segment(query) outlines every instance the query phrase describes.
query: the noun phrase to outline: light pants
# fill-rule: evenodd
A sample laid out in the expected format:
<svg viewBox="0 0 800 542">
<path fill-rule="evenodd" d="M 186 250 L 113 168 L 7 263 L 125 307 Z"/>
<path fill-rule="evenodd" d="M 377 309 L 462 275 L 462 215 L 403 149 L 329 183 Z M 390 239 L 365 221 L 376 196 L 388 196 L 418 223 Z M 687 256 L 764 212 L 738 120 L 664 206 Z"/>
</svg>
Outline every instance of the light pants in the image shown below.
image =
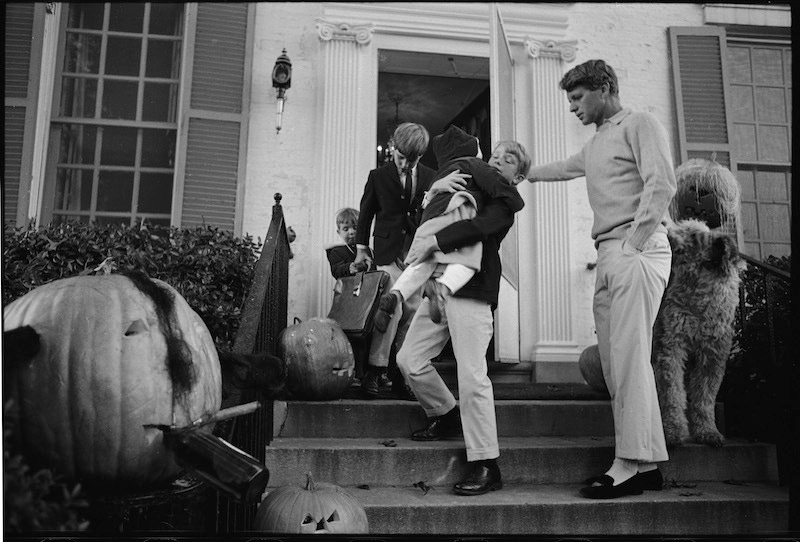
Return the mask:
<svg viewBox="0 0 800 542">
<path fill-rule="evenodd" d="M 617 240 L 605 240 L 598 247 L 597 274 L 593 307 L 599 350 L 604 377 L 611 397 L 615 431 L 615 457 L 643 462 L 662 462 L 668 459 L 651 358 L 653 327 L 670 273 L 671 251 L 666 233 L 656 232 L 648 241 L 641 253 Z"/>
<path fill-rule="evenodd" d="M 461 418 L 468 461 L 497 458 L 499 454 L 493 387 L 488 375 L 488 369 L 485 354 L 493 334 L 493 318 L 489 303 L 472 299 L 448 296 L 445 300 L 445 307 L 448 317 L 446 324 L 435 324 L 430 319 L 428 298 L 423 300 L 412 321 L 402 347 L 397 356 L 398 367 L 429 418 L 445 414 L 456 406 L 456 400 L 440 376 L 430 360 L 439 355 L 451 336 L 457 367 L 457 377 Z"/>
<path fill-rule="evenodd" d="M 412 295 L 424 288 L 426 281 L 433 276 L 440 266 L 445 269 L 436 280 L 449 288 L 451 293 L 455 293 L 468 282 L 475 274 L 476 270 L 461 264 L 440 264 L 433 258 L 429 258 L 418 263 L 407 266 L 390 290 L 398 290 L 405 300 L 407 295 Z"/>
<path fill-rule="evenodd" d="M 388 367 L 392 345 L 396 344 L 398 352 L 401 347 L 409 325 L 422 299 L 422 289 L 405 296 L 402 307 L 398 306 L 394 316 L 390 320 L 385 332 L 381 333 L 377 329 L 373 331 L 367 365 L 375 367 Z M 396 263 L 377 266 L 378 270 L 387 272 L 390 276 L 387 289 L 391 289 L 403 272 Z"/>
</svg>

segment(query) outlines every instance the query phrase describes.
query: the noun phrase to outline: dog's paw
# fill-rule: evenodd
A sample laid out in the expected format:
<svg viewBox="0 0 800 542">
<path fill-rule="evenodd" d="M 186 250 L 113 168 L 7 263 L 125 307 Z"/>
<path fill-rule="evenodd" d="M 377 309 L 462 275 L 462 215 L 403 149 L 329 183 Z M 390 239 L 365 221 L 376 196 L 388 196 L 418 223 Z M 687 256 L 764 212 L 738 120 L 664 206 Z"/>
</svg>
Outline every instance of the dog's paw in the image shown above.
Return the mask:
<svg viewBox="0 0 800 542">
<path fill-rule="evenodd" d="M 689 439 L 689 432 L 686 424 L 677 422 L 666 417 L 663 422 L 663 426 L 666 443 L 669 446 L 680 446 Z"/>
<path fill-rule="evenodd" d="M 714 447 L 719 447 L 723 446 L 725 440 L 722 434 L 714 428 L 706 428 L 708 429 L 696 430 L 693 435 L 693 438 L 696 443 L 708 445 Z"/>
</svg>

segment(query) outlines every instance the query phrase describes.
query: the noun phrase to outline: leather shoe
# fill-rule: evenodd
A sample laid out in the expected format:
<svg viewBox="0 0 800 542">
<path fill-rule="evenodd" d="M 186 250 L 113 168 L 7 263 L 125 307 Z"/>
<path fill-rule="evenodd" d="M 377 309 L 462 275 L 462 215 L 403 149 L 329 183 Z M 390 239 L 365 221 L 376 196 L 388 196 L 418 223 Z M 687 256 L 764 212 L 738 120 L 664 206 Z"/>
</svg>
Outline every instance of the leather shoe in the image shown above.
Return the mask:
<svg viewBox="0 0 800 542">
<path fill-rule="evenodd" d="M 653 490 L 658 491 L 663 489 L 664 482 L 663 475 L 658 468 L 645 472 L 639 472 L 634 477 L 638 478 L 644 490 Z M 584 485 L 590 486 L 596 483 L 603 484 L 603 475 L 588 478 L 584 481 Z"/>
<path fill-rule="evenodd" d="M 616 486 L 613 485 L 613 478 L 607 475 L 601 475 L 595 483 L 600 484 L 581 488 L 580 493 L 583 497 L 595 499 L 611 499 L 629 495 L 639 495 L 643 493 L 642 479 L 635 475 Z"/>
<path fill-rule="evenodd" d="M 385 332 L 394 313 L 397 304 L 398 298 L 395 294 L 388 292 L 390 293 L 383 294 L 379 300 L 379 306 L 374 316 L 373 324 L 375 329 L 382 333 Z"/>
<path fill-rule="evenodd" d="M 455 484 L 453 487 L 454 494 L 471 496 L 484 494 L 490 491 L 498 490 L 502 488 L 502 481 L 500 471 L 498 466 L 496 460 L 480 460 L 482 461 L 471 462 L 471 471 L 465 480 Z"/>
<path fill-rule="evenodd" d="M 447 319 L 444 306 L 444 298 L 441 292 L 442 285 L 433 279 L 429 279 L 425 286 L 425 294 L 429 299 L 429 317 L 433 323 L 446 323 Z"/>
<path fill-rule="evenodd" d="M 451 411 L 443 415 L 432 418 L 427 427 L 412 433 L 411 439 L 418 441 L 436 441 L 445 438 L 462 436 L 462 431 L 461 422 L 458 407 L 454 407 Z"/>
<path fill-rule="evenodd" d="M 371 396 L 375 396 L 379 395 L 379 372 L 373 369 L 369 369 L 364 376 L 361 384 L 362 390 L 366 395 Z"/>
</svg>

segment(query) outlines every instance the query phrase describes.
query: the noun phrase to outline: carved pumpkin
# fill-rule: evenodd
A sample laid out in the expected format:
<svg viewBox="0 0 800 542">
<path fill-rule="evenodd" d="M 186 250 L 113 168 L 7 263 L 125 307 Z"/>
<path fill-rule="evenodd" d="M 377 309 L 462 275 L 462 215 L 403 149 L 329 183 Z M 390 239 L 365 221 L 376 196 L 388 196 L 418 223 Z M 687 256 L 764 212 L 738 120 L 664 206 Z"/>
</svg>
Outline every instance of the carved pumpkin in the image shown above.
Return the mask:
<svg viewBox="0 0 800 542">
<path fill-rule="evenodd" d="M 591 388 L 599 392 L 608 393 L 608 391 L 602 369 L 600 354 L 598 345 L 592 345 L 583 350 L 579 358 L 579 369 L 584 379 Z"/>
<path fill-rule="evenodd" d="M 355 365 L 354 356 L 351 344 L 337 322 L 326 318 L 313 318 L 288 327 L 281 333 L 279 340 L 280 355 L 286 362 L 288 369 L 287 386 L 291 393 L 298 398 L 316 400 L 336 399 L 342 397 L 349 387 L 353 377 Z"/>
<path fill-rule="evenodd" d="M 339 534 L 369 534 L 368 520 L 363 505 L 356 499 L 334 484 L 322 483 L 315 483 L 309 471 L 305 488 L 293 485 L 282 486 L 270 492 L 259 506 L 254 521 L 254 530 L 268 533 Z"/>
<path fill-rule="evenodd" d="M 162 430 L 142 426 L 156 424 L 183 426 L 219 410 L 221 400 L 221 376 L 216 346 L 205 324 L 180 295 L 166 283 L 142 275 L 112 275 L 71 277 L 40 286 L 4 308 L 4 330 L 32 327 L 40 345 L 22 360 L 6 366 L 9 391 L 19 409 L 17 437 L 29 457 L 51 466 L 67 477 L 80 479 L 86 485 L 128 489 L 141 488 L 174 478 L 180 472 L 171 452 L 163 443 Z"/>
</svg>

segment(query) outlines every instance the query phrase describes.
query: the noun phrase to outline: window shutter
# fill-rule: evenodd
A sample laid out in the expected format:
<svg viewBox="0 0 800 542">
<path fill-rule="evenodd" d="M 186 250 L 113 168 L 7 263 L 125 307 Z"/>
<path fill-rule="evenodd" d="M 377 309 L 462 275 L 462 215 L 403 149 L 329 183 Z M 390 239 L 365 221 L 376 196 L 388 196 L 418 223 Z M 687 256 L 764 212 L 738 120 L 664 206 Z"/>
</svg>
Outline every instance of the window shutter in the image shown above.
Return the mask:
<svg viewBox="0 0 800 542">
<path fill-rule="evenodd" d="M 187 44 L 192 54 L 187 116 L 183 138 L 185 162 L 183 177 L 180 220 L 182 226 L 208 225 L 239 233 L 241 217 L 237 216 L 244 164 L 246 124 L 249 105 L 249 66 L 252 25 L 252 5 L 245 3 L 201 3 L 196 4 L 196 11 L 190 19 L 190 26 L 194 20 L 193 38 Z"/>
<path fill-rule="evenodd" d="M 726 108 L 728 89 L 724 67 L 725 49 L 725 30 L 718 27 L 704 26 L 700 27 L 670 27 L 668 31 L 675 89 L 676 108 L 679 132 L 679 152 L 680 164 L 691 158 L 709 158 L 716 153 L 716 161 L 736 172 L 730 156 L 731 149 L 730 138 L 732 130 Z"/>
<path fill-rule="evenodd" d="M 5 5 L 5 48 L 4 153 L 3 210 L 6 221 L 16 223 L 19 202 L 20 184 L 24 152 L 26 115 L 35 108 L 35 97 L 29 88 L 35 8 L 35 3 L 10 3 Z"/>
</svg>

